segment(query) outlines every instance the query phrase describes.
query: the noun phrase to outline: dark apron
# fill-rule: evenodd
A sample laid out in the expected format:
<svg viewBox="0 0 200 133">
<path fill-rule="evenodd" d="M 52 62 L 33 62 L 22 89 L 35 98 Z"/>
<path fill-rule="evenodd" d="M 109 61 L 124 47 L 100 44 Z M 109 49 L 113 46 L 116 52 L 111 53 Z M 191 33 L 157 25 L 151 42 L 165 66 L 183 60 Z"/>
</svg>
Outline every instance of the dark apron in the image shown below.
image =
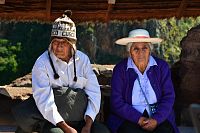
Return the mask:
<svg viewBox="0 0 200 133">
<path fill-rule="evenodd" d="M 84 119 L 84 114 L 86 110 L 87 106 L 88 99 L 86 94 L 84 90 L 82 89 L 77 89 L 71 88 L 62 87 L 58 88 L 53 88 L 55 103 L 56 105 L 60 114 L 67 123 L 71 123 L 81 121 L 85 120 Z M 16 121 L 16 124 L 22 129 L 26 132 L 30 133 L 34 130 L 36 129 L 43 128 L 42 127 L 46 121 L 42 115 L 39 111 L 35 103 L 35 99 L 31 96 L 30 98 L 26 100 L 15 106 L 12 110 L 14 116 Z"/>
</svg>

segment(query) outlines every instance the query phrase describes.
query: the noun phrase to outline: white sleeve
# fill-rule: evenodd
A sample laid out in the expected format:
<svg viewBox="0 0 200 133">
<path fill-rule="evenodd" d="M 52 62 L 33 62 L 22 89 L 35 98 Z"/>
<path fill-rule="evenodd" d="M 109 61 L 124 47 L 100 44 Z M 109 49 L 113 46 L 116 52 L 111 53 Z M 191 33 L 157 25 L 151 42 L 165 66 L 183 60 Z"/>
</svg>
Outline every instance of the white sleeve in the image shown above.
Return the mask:
<svg viewBox="0 0 200 133">
<path fill-rule="evenodd" d="M 54 96 L 52 88 L 50 86 L 50 80 L 46 69 L 44 64 L 36 61 L 35 65 L 33 66 L 32 73 L 32 82 L 33 96 L 35 100 L 37 106 L 39 110 L 45 119 L 49 121 L 50 122 L 55 125 L 59 122 L 64 121 L 60 114 L 59 113 L 57 109 L 57 107 L 54 101 Z"/>
<path fill-rule="evenodd" d="M 86 65 L 84 67 L 85 75 L 87 80 L 85 88 L 85 91 L 88 96 L 88 105 L 86 110 L 85 115 L 88 115 L 92 118 L 93 122 L 95 118 L 98 113 L 100 108 L 101 96 L 100 87 L 96 76 L 93 71 L 92 67 L 90 63 L 89 58 L 87 58 Z"/>
</svg>

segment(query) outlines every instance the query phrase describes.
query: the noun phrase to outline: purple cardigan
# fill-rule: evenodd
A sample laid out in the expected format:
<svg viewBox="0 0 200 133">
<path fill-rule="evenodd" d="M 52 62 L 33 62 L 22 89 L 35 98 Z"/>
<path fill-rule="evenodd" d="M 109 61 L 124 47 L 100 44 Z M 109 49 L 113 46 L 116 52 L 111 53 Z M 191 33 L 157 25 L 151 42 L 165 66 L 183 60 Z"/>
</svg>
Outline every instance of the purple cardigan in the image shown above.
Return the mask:
<svg viewBox="0 0 200 133">
<path fill-rule="evenodd" d="M 111 87 L 112 87 L 111 98 L 111 113 L 108 119 L 107 124 L 113 133 L 116 133 L 119 127 L 123 122 L 124 120 L 128 120 L 132 122 L 137 123 L 142 114 L 132 107 L 132 91 L 134 83 L 134 82 L 138 76 L 132 68 L 127 69 L 127 63 L 128 59 L 126 58 L 116 65 L 113 71 Z M 157 99 L 158 106 L 157 111 L 152 117 L 153 118 L 157 120 L 158 124 L 159 124 L 166 120 L 166 119 L 170 122 L 174 129 L 175 133 L 179 133 L 178 128 L 176 127 L 174 114 L 173 107 L 175 96 L 173 85 L 171 79 L 171 75 L 170 70 L 168 64 L 164 61 L 155 57 L 153 57 L 157 63 L 157 65 L 153 66 L 147 71 L 147 75 L 149 79 L 153 89 L 154 89 Z"/>
</svg>

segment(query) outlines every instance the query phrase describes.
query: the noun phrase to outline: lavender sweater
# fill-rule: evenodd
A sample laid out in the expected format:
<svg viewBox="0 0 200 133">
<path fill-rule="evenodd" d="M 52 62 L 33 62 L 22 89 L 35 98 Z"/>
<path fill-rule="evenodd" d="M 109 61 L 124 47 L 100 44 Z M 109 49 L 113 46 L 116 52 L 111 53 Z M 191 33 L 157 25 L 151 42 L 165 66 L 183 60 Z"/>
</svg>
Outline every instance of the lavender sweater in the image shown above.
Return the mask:
<svg viewBox="0 0 200 133">
<path fill-rule="evenodd" d="M 126 58 L 116 65 L 113 71 L 112 81 L 111 85 L 112 89 L 111 96 L 111 113 L 109 117 L 107 122 L 108 126 L 111 130 L 114 133 L 116 133 L 119 127 L 124 121 L 124 120 L 128 120 L 132 122 L 137 123 L 142 114 L 132 107 L 132 91 L 134 83 L 138 75 L 135 73 L 134 69 L 129 68 L 128 70 L 127 67 L 127 63 L 128 59 Z M 174 114 L 173 110 L 173 106 L 175 98 L 175 95 L 173 85 L 171 79 L 171 75 L 170 70 L 168 64 L 164 61 L 155 57 L 153 57 L 157 63 L 157 65 L 153 66 L 147 71 L 147 75 L 149 79 L 153 89 L 154 89 L 157 99 L 158 106 L 157 111 L 152 117 L 152 118 L 157 120 L 158 124 L 162 123 L 163 121 L 168 120 L 171 124 L 173 126 L 174 130 L 175 133 L 179 133 L 178 128 L 176 127 Z"/>
</svg>

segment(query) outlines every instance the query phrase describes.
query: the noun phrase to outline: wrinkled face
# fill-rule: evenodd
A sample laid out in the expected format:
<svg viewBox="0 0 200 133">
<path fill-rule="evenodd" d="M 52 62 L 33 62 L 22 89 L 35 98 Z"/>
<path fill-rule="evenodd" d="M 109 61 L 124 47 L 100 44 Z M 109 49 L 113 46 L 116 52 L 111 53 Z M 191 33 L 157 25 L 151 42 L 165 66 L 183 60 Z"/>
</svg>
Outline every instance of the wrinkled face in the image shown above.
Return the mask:
<svg viewBox="0 0 200 133">
<path fill-rule="evenodd" d="M 52 43 L 52 50 L 56 57 L 64 61 L 69 61 L 69 60 L 72 56 L 72 55 L 71 51 L 72 47 L 68 40 L 64 38 L 54 38 L 51 43 Z"/>
<path fill-rule="evenodd" d="M 149 60 L 150 52 L 150 48 L 149 43 L 143 42 L 134 42 L 131 47 L 130 50 L 130 55 L 136 65 L 137 66 L 141 65 L 145 65 L 147 66 Z"/>
</svg>

